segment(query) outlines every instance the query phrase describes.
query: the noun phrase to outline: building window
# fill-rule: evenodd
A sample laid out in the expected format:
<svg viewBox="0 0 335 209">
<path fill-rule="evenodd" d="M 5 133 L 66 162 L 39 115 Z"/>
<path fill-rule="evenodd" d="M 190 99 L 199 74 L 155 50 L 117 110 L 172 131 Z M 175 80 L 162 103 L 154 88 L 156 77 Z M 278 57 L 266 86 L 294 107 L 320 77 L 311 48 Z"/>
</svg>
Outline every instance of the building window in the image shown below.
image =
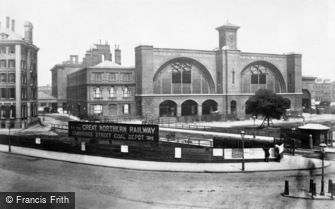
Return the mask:
<svg viewBox="0 0 335 209">
<path fill-rule="evenodd" d="M 173 69 L 175 70 L 172 70 L 172 83 L 181 83 L 181 72 L 177 70 Z"/>
<path fill-rule="evenodd" d="M 187 63 L 176 62 L 171 65 L 172 69 L 172 83 L 183 83 L 187 84 L 191 83 L 191 68 L 192 68 L 191 64 Z"/>
<path fill-rule="evenodd" d="M 111 73 L 109 73 L 108 78 L 109 81 L 117 81 L 118 79 L 118 75 L 117 77 L 118 73 L 114 72 Z"/>
<path fill-rule="evenodd" d="M 0 47 L 0 54 L 6 54 L 6 47 Z"/>
<path fill-rule="evenodd" d="M 21 98 L 23 99 L 27 99 L 27 89 L 25 88 L 21 88 Z"/>
<path fill-rule="evenodd" d="M 26 70 L 27 68 L 27 64 L 25 60 L 22 60 L 21 63 L 21 70 Z"/>
<path fill-rule="evenodd" d="M 11 68 L 15 68 L 15 60 L 9 60 L 8 63 L 8 67 Z"/>
<path fill-rule="evenodd" d="M 6 68 L 6 60 L 0 60 L 0 67 L 2 68 Z"/>
<path fill-rule="evenodd" d="M 123 107 L 123 114 L 130 114 L 129 108 L 130 109 L 129 107 L 131 106 L 128 104 L 124 104 Z"/>
<path fill-rule="evenodd" d="M 8 77 L 9 83 L 15 83 L 15 73 L 9 73 L 9 76 Z"/>
<path fill-rule="evenodd" d="M 94 112 L 94 114 L 102 114 L 102 105 L 95 105 L 93 106 Z"/>
<path fill-rule="evenodd" d="M 129 97 L 130 96 L 130 92 L 128 88 L 126 86 L 123 90 L 123 97 Z"/>
<path fill-rule="evenodd" d="M 10 46 L 9 49 L 9 53 L 11 54 L 15 54 L 15 46 Z"/>
<path fill-rule="evenodd" d="M 6 99 L 7 97 L 7 89 L 5 88 L 0 88 L 0 98 L 2 99 Z"/>
<path fill-rule="evenodd" d="M 102 92 L 100 88 L 98 87 L 97 86 L 94 90 L 94 98 L 98 98 L 97 99 L 102 97 Z"/>
<path fill-rule="evenodd" d="M 0 73 L 0 82 L 2 83 L 6 82 L 7 78 L 6 80 L 6 74 L 4 73 Z"/>
<path fill-rule="evenodd" d="M 1 119 L 5 119 L 7 117 L 6 114 L 6 106 L 1 106 L 0 111 L 0 113 Z"/>
<path fill-rule="evenodd" d="M 122 81 L 128 82 L 132 80 L 132 73 L 124 73 L 120 74 L 122 75 Z"/>
<path fill-rule="evenodd" d="M 114 86 L 113 88 L 112 86 L 109 90 L 109 97 L 111 98 L 115 97 L 116 94 Z"/>
<path fill-rule="evenodd" d="M 252 74 L 251 77 L 251 84 L 266 84 L 266 74 L 261 72 L 260 72 L 256 74 Z"/>
<path fill-rule="evenodd" d="M 27 75 L 26 74 L 22 74 L 21 80 L 22 78 L 22 84 L 27 84 Z"/>
<path fill-rule="evenodd" d="M 11 99 L 15 99 L 15 88 L 10 88 L 8 89 L 9 93 L 9 98 Z"/>
<path fill-rule="evenodd" d="M 101 72 L 97 73 L 92 73 L 93 75 L 93 79 L 96 81 L 102 81 L 102 74 L 104 73 L 99 73 Z"/>
</svg>

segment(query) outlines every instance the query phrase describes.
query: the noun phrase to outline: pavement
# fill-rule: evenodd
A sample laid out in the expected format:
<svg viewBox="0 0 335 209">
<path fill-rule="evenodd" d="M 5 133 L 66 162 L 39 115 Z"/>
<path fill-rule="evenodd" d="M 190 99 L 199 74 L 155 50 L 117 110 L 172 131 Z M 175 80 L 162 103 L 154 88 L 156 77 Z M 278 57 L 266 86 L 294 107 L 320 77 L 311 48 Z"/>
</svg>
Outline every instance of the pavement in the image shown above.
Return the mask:
<svg viewBox="0 0 335 209">
<path fill-rule="evenodd" d="M 281 162 L 249 162 L 245 163 L 245 171 L 241 170 L 242 163 L 197 163 L 175 162 L 166 162 L 146 161 L 110 158 L 95 156 L 57 152 L 35 149 L 15 146 L 11 146 L 12 153 L 15 154 L 31 156 L 41 158 L 51 159 L 76 163 L 119 168 L 141 170 L 160 171 L 183 172 L 216 172 L 220 173 L 233 172 L 253 172 L 276 171 L 306 170 L 319 169 L 322 165 L 322 161 L 318 159 L 306 158 L 299 155 L 292 156 L 290 155 L 285 155 Z M 8 152 L 8 145 L 0 145 L 0 151 L 4 152 Z M 331 162 L 325 161 L 325 167 L 329 166 Z"/>
</svg>

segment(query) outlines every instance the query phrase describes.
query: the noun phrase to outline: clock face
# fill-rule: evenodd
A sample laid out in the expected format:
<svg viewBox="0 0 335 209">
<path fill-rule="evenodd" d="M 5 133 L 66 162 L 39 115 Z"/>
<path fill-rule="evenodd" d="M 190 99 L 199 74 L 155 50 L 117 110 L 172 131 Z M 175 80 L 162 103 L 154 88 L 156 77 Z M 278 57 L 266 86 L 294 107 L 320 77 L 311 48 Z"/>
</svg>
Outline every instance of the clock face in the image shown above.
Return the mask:
<svg viewBox="0 0 335 209">
<path fill-rule="evenodd" d="M 229 42 L 233 42 L 235 38 L 234 34 L 228 34 L 228 40 Z"/>
</svg>

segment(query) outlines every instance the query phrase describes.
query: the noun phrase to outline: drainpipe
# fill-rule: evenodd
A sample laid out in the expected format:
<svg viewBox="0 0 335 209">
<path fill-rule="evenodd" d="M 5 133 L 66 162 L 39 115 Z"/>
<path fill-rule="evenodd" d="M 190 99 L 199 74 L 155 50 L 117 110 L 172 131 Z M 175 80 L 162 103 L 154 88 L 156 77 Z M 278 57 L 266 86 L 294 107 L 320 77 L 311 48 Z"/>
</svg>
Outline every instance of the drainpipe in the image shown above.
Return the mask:
<svg viewBox="0 0 335 209">
<path fill-rule="evenodd" d="M 226 102 L 225 101 L 226 105 L 226 118 L 228 114 L 228 61 L 227 54 L 227 50 L 225 47 L 224 51 L 225 49 L 225 69 L 226 85 L 226 94 L 225 98 Z"/>
</svg>

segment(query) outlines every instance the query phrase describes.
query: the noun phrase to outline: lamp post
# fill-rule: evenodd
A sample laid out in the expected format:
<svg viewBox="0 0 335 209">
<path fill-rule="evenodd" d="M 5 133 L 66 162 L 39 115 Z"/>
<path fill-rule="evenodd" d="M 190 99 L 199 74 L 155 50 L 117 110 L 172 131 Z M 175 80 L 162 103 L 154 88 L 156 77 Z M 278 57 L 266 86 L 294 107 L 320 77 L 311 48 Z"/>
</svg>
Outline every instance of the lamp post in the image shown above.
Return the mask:
<svg viewBox="0 0 335 209">
<path fill-rule="evenodd" d="M 8 127 L 8 152 L 11 152 L 11 143 L 10 132 L 11 126 L 9 122 Z"/>
<path fill-rule="evenodd" d="M 322 143 L 320 144 L 321 150 L 322 166 L 322 173 L 321 186 L 321 190 L 320 195 L 325 195 L 324 192 L 324 164 L 325 152 L 324 148 L 328 146 L 324 143 Z"/>
<path fill-rule="evenodd" d="M 244 154 L 244 138 L 245 132 L 243 131 L 241 131 L 242 146 L 242 171 L 246 170 L 245 169 Z"/>
<path fill-rule="evenodd" d="M 253 133 L 253 137 L 255 140 L 255 124 L 256 116 L 254 114 L 252 117 L 254 122 Z"/>
</svg>

